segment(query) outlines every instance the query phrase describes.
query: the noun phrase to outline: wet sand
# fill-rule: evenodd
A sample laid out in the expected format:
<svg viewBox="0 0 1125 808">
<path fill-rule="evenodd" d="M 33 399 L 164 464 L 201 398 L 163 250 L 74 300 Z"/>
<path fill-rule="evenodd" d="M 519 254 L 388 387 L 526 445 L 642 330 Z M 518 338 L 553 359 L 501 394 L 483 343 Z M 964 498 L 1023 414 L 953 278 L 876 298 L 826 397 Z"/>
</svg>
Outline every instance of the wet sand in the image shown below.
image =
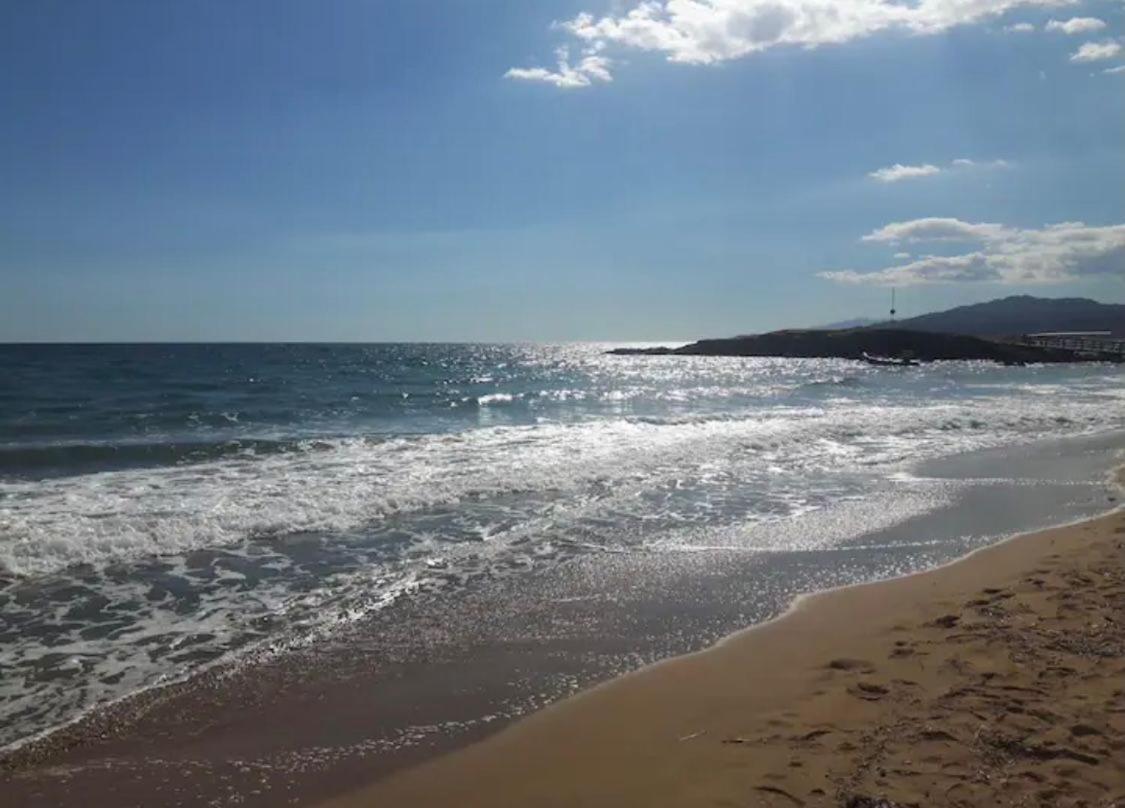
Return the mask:
<svg viewBox="0 0 1125 808">
<path fill-rule="evenodd" d="M 327 804 L 326 808 L 381 806 L 848 806 L 854 808 L 905 806 L 1125 806 L 1125 511 L 1094 520 L 1014 538 L 927 573 L 806 596 L 781 618 L 730 637 L 710 650 L 647 667 L 547 709 L 481 742 L 397 774 Z"/>
</svg>

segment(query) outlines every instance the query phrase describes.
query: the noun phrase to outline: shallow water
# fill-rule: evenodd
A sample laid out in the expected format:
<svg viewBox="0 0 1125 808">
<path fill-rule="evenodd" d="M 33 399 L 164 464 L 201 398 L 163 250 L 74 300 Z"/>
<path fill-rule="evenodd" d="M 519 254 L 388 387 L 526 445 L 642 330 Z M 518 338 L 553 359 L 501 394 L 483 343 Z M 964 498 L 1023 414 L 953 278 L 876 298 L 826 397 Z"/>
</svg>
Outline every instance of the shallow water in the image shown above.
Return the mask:
<svg viewBox="0 0 1125 808">
<path fill-rule="evenodd" d="M 1120 370 L 1109 365 L 1003 368 L 975 363 L 939 363 L 916 369 L 880 369 L 845 361 L 605 356 L 604 346 L 244 345 L 236 346 L 0 346 L 0 464 L 0 743 L 17 741 L 109 700 L 248 652 L 322 643 L 392 603 L 414 598 L 436 611 L 482 580 L 518 581 L 568 566 L 586 575 L 631 576 L 630 569 L 670 563 L 690 579 L 690 555 L 800 559 L 799 565 L 769 564 L 754 586 L 782 593 L 849 579 L 839 559 L 859 537 L 914 524 L 964 496 L 961 485 L 918 475 L 919 463 L 1058 437 L 1106 433 L 1125 427 Z M 936 558 L 932 541 L 896 546 L 894 565 L 908 571 Z"/>
</svg>

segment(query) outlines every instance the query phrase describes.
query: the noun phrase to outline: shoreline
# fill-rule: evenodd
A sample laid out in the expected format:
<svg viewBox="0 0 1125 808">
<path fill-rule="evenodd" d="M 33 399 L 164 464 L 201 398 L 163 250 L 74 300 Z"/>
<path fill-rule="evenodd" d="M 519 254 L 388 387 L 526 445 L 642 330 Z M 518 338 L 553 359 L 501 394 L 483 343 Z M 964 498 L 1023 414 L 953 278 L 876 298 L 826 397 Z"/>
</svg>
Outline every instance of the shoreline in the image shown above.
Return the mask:
<svg viewBox="0 0 1125 808">
<path fill-rule="evenodd" d="M 888 668 L 914 665 L 914 644 L 928 631 L 947 634 L 929 642 L 945 645 L 970 622 L 963 613 L 971 605 L 979 611 L 1009 610 L 1008 601 L 1031 613 L 1026 594 L 1012 590 L 1052 564 L 1086 564 L 1097 554 L 1115 570 L 1117 614 L 1125 607 L 1125 507 L 1119 504 L 1100 515 L 1002 539 L 936 567 L 885 580 L 858 583 L 800 595 L 776 618 L 732 632 L 706 649 L 660 661 L 591 687 L 513 724 L 484 740 L 376 781 L 367 787 L 320 804 L 325 808 L 360 808 L 389 804 L 426 806 L 518 804 L 592 806 L 751 804 L 764 806 L 856 804 L 888 806 L 930 804 L 931 792 L 916 803 L 918 772 L 892 771 L 869 760 L 862 767 L 871 783 L 845 772 L 864 748 L 848 741 L 827 752 L 819 738 L 879 725 L 878 713 L 908 704 L 906 722 L 931 727 L 905 745 L 908 765 L 919 746 L 934 747 L 926 759 L 935 766 L 965 739 L 935 725 L 937 717 L 919 709 L 918 680 L 901 678 L 865 680 Z M 1125 717 L 1125 692 L 1119 686 L 1125 675 L 1125 628 L 1105 613 L 1097 615 L 1118 629 L 1108 674 L 1111 727 L 1098 729 L 1077 721 L 1068 740 L 1080 742 L 1077 749 L 1054 740 L 1030 744 L 1019 734 L 995 737 L 993 764 L 1061 760 L 1065 775 L 1078 778 L 1066 787 L 1101 794 L 1107 802 L 1054 802 L 1050 805 L 1118 805 L 1125 788 L 1125 756 Z M 1004 667 L 996 649 L 967 663 L 955 655 L 944 663 L 950 669 Z M 889 648 L 889 664 L 840 654 L 886 644 L 891 633 L 899 636 Z M 954 681 L 964 671 L 938 670 L 920 687 L 956 692 Z M 958 804 L 992 806 L 999 793 L 988 785 L 967 792 Z M 1101 757 L 1084 750 L 1087 736 L 1107 742 L 1109 754 Z M 1108 482 L 1120 493 L 1125 485 L 1125 467 L 1111 471 Z M 872 619 L 860 629 L 831 610 Z M 1017 673 L 984 670 L 983 682 Z M 879 612 L 890 604 L 906 613 L 889 618 Z M 797 634 L 808 645 L 801 650 L 787 634 Z M 1004 705 L 1013 713 L 1027 712 L 1021 703 Z M 977 744 L 988 721 L 983 721 L 971 741 Z M 1035 791 L 1037 774 L 1022 772 Z M 1023 677 L 1043 676 L 1043 670 L 1030 669 Z M 1034 689 L 1007 683 L 1010 692 Z M 1063 586 L 1062 599 L 1079 595 Z"/>
<path fill-rule="evenodd" d="M 748 620 L 703 638 L 709 645 L 700 651 L 678 650 L 586 683 L 517 712 L 447 732 L 440 720 L 481 714 L 483 677 L 518 672 L 520 663 L 549 664 L 559 657 L 541 652 L 511 654 L 507 639 L 496 645 L 469 645 L 472 656 L 398 665 L 385 670 L 370 667 L 388 646 L 384 642 L 355 654 L 299 657 L 292 664 L 231 672 L 220 669 L 182 683 L 151 689 L 104 713 L 48 737 L 50 742 L 10 767 L 0 766 L 0 784 L 29 805 L 139 805 L 176 798 L 185 803 L 272 805 L 278 800 L 291 804 L 367 805 L 365 795 L 414 772 L 475 751 L 550 714 L 665 665 L 721 651 L 748 633 L 777 631 L 774 626 L 803 613 L 809 602 L 833 593 L 878 586 L 943 570 L 1028 535 L 1015 525 L 999 541 L 953 556 L 946 554 L 938 566 L 904 575 L 887 566 L 882 580 L 824 587 L 780 601 L 764 620 Z M 1117 494 L 1104 461 L 1121 454 L 1119 440 L 1085 439 L 1065 443 L 1067 462 L 1057 466 L 1053 451 L 1004 449 L 972 456 L 967 465 L 988 480 L 992 463 L 1015 464 L 1027 474 L 1016 477 L 1058 491 L 1058 477 L 1073 479 L 1094 498 L 1050 500 L 1068 504 L 1061 513 L 1104 514 L 1106 494 Z M 873 530 L 875 560 L 906 532 L 933 530 L 933 520 L 947 520 L 953 537 L 975 509 L 1002 502 L 992 529 L 1012 520 L 1023 504 L 1043 499 L 1037 492 L 1029 498 L 1009 486 L 993 491 L 985 488 L 953 509 L 927 514 L 919 525 Z M 514 593 L 521 623 L 559 616 L 551 594 L 534 583 Z M 400 749 L 381 745 L 381 727 L 429 725 L 434 733 Z M 643 608 L 646 600 L 627 604 L 597 600 L 568 615 L 572 623 L 584 615 L 600 614 L 608 627 L 620 607 Z M 675 616 L 666 581 L 660 579 L 660 596 L 646 626 L 658 626 Z M 556 642 L 555 651 L 569 659 L 596 648 L 592 634 L 568 645 Z M 933 479 L 961 480 L 966 467 L 960 459 L 932 468 Z M 715 569 L 710 557 L 696 556 L 704 564 L 687 577 L 698 587 L 715 587 L 698 573 Z M 721 605 L 723 590 L 695 589 L 694 596 Z M 846 580 L 863 557 L 854 556 L 842 564 L 837 580 Z M 737 590 L 746 590 L 745 580 L 729 569 L 723 573 Z M 626 566 L 607 572 L 605 580 L 629 580 Z M 537 599 L 549 607 L 540 614 L 525 607 Z M 765 567 L 736 568 L 757 578 Z M 1081 476 L 1092 463 L 1097 469 L 1097 478 Z M 692 601 L 680 600 L 678 609 L 693 610 Z M 1003 491 L 1012 491 L 1009 499 L 992 500 Z M 379 636 L 369 629 L 360 640 Z M 1066 525 L 1086 524 L 1084 516 Z M 1036 522 L 1023 512 L 1023 524 Z M 362 743 L 343 746 L 353 737 Z"/>
<path fill-rule="evenodd" d="M 866 587 L 937 571 L 962 562 L 983 551 L 1042 531 L 1066 528 L 1103 518 L 1125 508 L 1124 503 L 1105 511 L 1028 531 L 1018 531 L 927 568 L 919 569 L 889 578 L 860 581 L 798 593 L 782 611 L 764 620 L 729 631 L 705 647 L 661 658 L 594 684 L 546 706 L 542 710 L 558 709 L 564 703 L 625 678 L 642 673 L 650 668 L 673 662 L 681 658 L 707 653 L 727 642 L 786 618 L 808 599 L 848 589 Z M 123 707 L 132 713 L 134 706 L 142 709 L 145 702 L 162 700 L 165 696 L 174 695 L 194 681 L 227 674 L 262 663 L 254 660 L 258 649 L 250 648 L 250 653 L 234 660 L 218 659 L 212 663 L 167 681 L 153 683 L 109 701 L 89 706 L 71 719 L 0 746 L 0 773 L 5 764 L 18 759 L 28 750 L 65 734 L 70 730 L 90 723 L 99 724 L 101 714 L 110 714 Z M 1118 490 L 1125 498 L 1125 466 L 1109 469 L 1104 482 L 1107 488 Z M 267 651 L 268 656 L 285 655 L 283 651 Z"/>
</svg>

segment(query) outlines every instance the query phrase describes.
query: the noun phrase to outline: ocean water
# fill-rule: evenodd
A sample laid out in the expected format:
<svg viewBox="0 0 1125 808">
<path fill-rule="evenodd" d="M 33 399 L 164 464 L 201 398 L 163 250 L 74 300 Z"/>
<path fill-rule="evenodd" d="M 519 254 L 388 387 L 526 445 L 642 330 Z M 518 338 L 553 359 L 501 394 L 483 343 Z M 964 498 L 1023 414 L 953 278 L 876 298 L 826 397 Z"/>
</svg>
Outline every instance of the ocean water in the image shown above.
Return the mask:
<svg viewBox="0 0 1125 808">
<path fill-rule="evenodd" d="M 451 599 L 478 581 L 567 564 L 576 558 L 698 551 L 739 543 L 755 552 L 826 551 L 866 530 L 888 529 L 943 505 L 933 488 L 885 485 L 908 477 L 919 464 L 972 451 L 1123 429 L 1125 422 L 1121 368 L 1105 365 L 1006 368 L 982 363 L 935 363 L 919 368 L 877 368 L 843 360 L 609 356 L 604 345 L 274 345 L 0 346 L 0 745 L 17 743 L 97 706 L 221 662 L 325 642 L 337 631 L 407 598 Z"/>
</svg>

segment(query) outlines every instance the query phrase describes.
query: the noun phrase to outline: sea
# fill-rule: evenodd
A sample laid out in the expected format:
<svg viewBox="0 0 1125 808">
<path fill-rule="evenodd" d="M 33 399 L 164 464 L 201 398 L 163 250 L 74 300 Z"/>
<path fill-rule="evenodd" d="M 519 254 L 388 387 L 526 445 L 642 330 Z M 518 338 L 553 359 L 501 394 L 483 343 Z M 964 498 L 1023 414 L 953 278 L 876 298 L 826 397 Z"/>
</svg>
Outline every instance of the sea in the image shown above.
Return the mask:
<svg viewBox="0 0 1125 808">
<path fill-rule="evenodd" d="M 1120 366 L 1097 364 L 1009 367 L 973 362 L 935 362 L 915 368 L 883 368 L 846 360 L 609 355 L 605 344 L 139 344 L 135 345 L 0 345 L 0 747 L 12 748 L 122 698 L 214 668 L 327 643 L 356 624 L 412 602 L 401 618 L 418 620 L 427 602 L 447 604 L 496 579 L 518 580 L 581 562 L 615 573 L 626 559 L 668 559 L 647 569 L 699 569 L 692 559 L 718 550 L 746 555 L 801 554 L 803 567 L 838 571 L 839 548 L 941 511 L 959 496 L 956 480 L 922 470 L 969 453 L 993 453 L 991 476 L 1019 483 L 1020 470 L 1003 461 L 1009 451 L 1125 430 L 1125 389 Z M 893 573 L 912 571 L 940 559 L 922 540 L 897 546 Z M 1083 500 L 1039 515 L 1047 522 L 1102 508 L 1084 476 Z M 978 530 L 977 543 L 1003 535 L 1006 521 Z M 737 582 L 742 590 L 767 585 L 746 573 Z"/>
</svg>

